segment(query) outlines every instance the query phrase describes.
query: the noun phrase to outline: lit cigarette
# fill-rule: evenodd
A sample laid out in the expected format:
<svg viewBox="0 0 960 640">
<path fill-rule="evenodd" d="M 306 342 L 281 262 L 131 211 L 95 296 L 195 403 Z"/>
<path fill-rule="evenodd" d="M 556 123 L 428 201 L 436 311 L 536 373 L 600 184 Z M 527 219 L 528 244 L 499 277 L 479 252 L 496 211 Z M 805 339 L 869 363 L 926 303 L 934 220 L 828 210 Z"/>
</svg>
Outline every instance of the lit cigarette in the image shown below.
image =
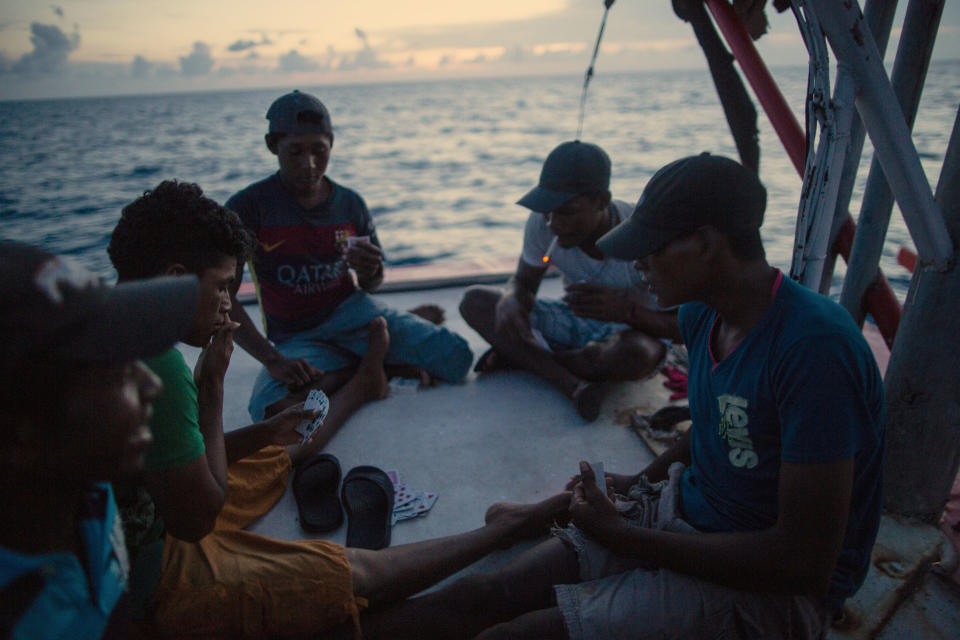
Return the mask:
<svg viewBox="0 0 960 640">
<path fill-rule="evenodd" d="M 555 236 L 549 246 L 545 254 L 542 259 L 543 264 L 548 264 L 550 261 L 557 244 L 558 238 L 559 237 Z"/>
</svg>

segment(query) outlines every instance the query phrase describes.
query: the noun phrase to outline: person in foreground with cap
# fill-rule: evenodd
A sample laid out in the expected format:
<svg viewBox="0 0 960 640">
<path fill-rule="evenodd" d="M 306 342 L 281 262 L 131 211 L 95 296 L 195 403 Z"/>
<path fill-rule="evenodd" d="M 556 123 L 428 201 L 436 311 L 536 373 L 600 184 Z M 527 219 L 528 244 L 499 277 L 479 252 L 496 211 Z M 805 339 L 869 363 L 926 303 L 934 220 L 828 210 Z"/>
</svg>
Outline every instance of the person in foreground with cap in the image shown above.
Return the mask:
<svg viewBox="0 0 960 640">
<path fill-rule="evenodd" d="M 598 488 L 590 465 L 581 461 L 569 510 L 572 525 L 502 570 L 467 578 L 366 621 L 364 638 L 401 637 L 409 624 L 419 638 L 538 638 L 730 637 L 823 638 L 830 620 L 864 581 L 881 515 L 884 399 L 881 376 L 861 332 L 841 306 L 785 277 L 766 261 L 759 233 L 767 192 L 752 171 L 727 158 L 702 154 L 668 164 L 649 181 L 632 216 L 597 242 L 606 255 L 636 260 L 660 306 L 679 306 L 679 325 L 690 356 L 689 394 L 692 424 L 686 436 L 636 475 L 606 474 L 607 493 Z"/>
<path fill-rule="evenodd" d="M 234 303 L 235 315 L 241 326 L 236 333 L 236 342 L 265 366 L 255 382 L 249 410 L 254 420 L 303 399 L 310 388 L 320 387 L 329 394 L 349 378 L 366 349 L 365 327 L 377 316 L 386 318 L 391 338 L 387 361 L 393 365 L 408 365 L 404 373 L 409 376 L 411 365 L 447 382 L 459 382 L 468 372 L 473 356 L 464 338 L 414 313 L 403 313 L 388 308 L 368 295 L 383 281 L 384 258 L 371 216 L 361 196 L 325 175 L 335 138 L 328 110 L 316 97 L 296 90 L 277 99 L 268 110 L 267 148 L 279 159 L 277 173 L 238 192 L 225 203 L 257 238 L 257 250 L 250 267 L 255 279 L 266 325 L 266 337 L 260 334 L 241 305 Z M 239 288 L 243 267 L 240 263 L 233 293 Z M 434 307 L 431 320 L 439 320 Z M 349 270 L 356 272 L 356 285 Z"/>
<path fill-rule="evenodd" d="M 665 354 L 665 346 L 658 338 L 675 338 L 675 312 L 657 310 L 648 293 L 640 287 L 640 275 L 629 262 L 608 256 L 595 244 L 598 239 L 630 214 L 629 204 L 612 198 L 609 189 L 611 162 L 603 149 L 585 141 L 564 142 L 551 152 L 544 163 L 538 185 L 517 202 L 531 210 L 524 233 L 523 249 L 515 272 L 503 290 L 479 285 L 468 288 L 459 308 L 466 322 L 493 346 L 479 359 L 475 370 L 482 373 L 506 365 L 529 370 L 548 381 L 572 400 L 577 411 L 587 422 L 597 418 L 603 397 L 602 381 L 637 380 L 653 373 Z M 551 263 L 563 274 L 565 291 L 563 301 L 535 298 L 542 279 Z"/>
<path fill-rule="evenodd" d="M 150 424 L 156 438 L 146 457 L 143 478 L 116 487 L 133 568 L 130 609 L 139 631 L 149 637 L 301 637 L 345 624 L 351 636 L 361 609 L 418 592 L 510 540 L 545 532 L 555 513 L 565 511 L 570 495 L 562 493 L 536 505 L 498 505 L 487 511 L 487 526 L 461 535 L 379 550 L 347 548 L 325 540 L 276 541 L 243 529 L 270 510 L 285 493 L 291 469 L 322 448 L 352 412 L 365 403 L 385 396 L 387 382 L 382 363 L 390 341 L 383 318 L 375 318 L 366 329 L 370 345 L 353 377 L 332 395 L 326 419 L 304 443 L 294 428 L 313 413 L 296 404 L 267 419 L 225 434 L 222 425 L 223 380 L 232 352 L 230 285 L 236 274 L 236 266 L 252 249 L 252 240 L 235 214 L 205 196 L 197 185 L 167 181 L 126 207 L 109 243 L 109 254 L 122 282 L 181 273 L 195 274 L 199 280 L 199 300 L 185 343 L 203 348 L 192 375 L 176 347 L 147 361 L 164 383 Z"/>
<path fill-rule="evenodd" d="M 3 371 L 0 399 L 4 408 L 0 415 L 0 506 L 5 520 L 0 528 L 0 635 L 5 638 L 41 639 L 48 638 L 91 639 L 122 632 L 126 625 L 121 600 L 128 583 L 129 564 L 110 481 L 138 473 L 152 436 L 147 426 L 152 401 L 162 388 L 160 382 L 139 359 L 159 354 L 186 333 L 196 302 L 196 280 L 176 277 L 107 288 L 83 269 L 37 248 L 0 240 L 0 367 Z"/>
</svg>

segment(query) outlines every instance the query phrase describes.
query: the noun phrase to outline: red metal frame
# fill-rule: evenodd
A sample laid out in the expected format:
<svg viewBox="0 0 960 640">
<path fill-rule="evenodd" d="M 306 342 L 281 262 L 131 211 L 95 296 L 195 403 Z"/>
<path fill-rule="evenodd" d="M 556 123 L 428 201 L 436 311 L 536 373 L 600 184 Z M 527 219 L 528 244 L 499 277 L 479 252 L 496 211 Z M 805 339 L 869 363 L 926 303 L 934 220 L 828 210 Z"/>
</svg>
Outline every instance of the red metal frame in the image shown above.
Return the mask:
<svg viewBox="0 0 960 640">
<path fill-rule="evenodd" d="M 799 175 L 803 177 L 805 169 L 806 145 L 806 136 L 756 49 L 749 35 L 734 11 L 732 5 L 724 0 L 704 0 L 718 27 L 739 64 Z M 878 269 L 877 279 L 864 295 L 862 302 L 864 309 L 874 318 L 887 345 L 892 347 L 901 316 L 901 308 L 884 274 Z M 849 212 L 833 246 L 833 251 L 848 261 L 855 231 L 855 224 Z"/>
</svg>

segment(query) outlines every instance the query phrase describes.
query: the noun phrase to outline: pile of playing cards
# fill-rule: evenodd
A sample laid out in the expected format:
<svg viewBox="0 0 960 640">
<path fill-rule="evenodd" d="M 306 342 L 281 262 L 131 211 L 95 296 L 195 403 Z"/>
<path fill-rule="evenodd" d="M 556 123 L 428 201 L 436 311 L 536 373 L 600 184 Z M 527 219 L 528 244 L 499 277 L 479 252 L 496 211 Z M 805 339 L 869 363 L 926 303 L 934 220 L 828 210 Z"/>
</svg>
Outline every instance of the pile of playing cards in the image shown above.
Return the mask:
<svg viewBox="0 0 960 640">
<path fill-rule="evenodd" d="M 294 430 L 302 435 L 302 442 L 305 442 L 316 428 L 322 423 L 329 410 L 329 399 L 323 391 L 316 389 L 312 389 L 309 393 L 304 403 L 304 409 L 309 410 L 320 410 L 319 416 L 311 420 L 303 420 Z"/>
<path fill-rule="evenodd" d="M 434 492 L 426 492 L 409 489 L 401 479 L 399 471 L 390 469 L 386 473 L 394 485 L 394 507 L 391 521 L 391 525 L 404 520 L 425 516 L 437 500 L 438 494 Z"/>
</svg>

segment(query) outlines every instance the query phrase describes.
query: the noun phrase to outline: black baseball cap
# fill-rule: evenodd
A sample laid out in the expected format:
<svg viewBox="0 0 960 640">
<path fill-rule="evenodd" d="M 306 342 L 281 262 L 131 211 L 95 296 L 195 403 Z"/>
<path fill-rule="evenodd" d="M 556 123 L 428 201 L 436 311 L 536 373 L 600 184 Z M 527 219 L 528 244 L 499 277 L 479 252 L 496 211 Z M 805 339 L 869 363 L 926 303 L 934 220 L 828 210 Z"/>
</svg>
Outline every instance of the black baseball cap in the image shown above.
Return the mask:
<svg viewBox="0 0 960 640">
<path fill-rule="evenodd" d="M 611 171 L 611 161 L 605 151 L 595 144 L 575 140 L 562 143 L 549 154 L 544 163 L 538 185 L 525 194 L 517 203 L 536 212 L 547 213 L 556 209 L 578 195 L 605 191 L 609 190 Z"/>
<path fill-rule="evenodd" d="M 15 375 L 19 369 L 34 362 L 59 363 L 70 365 L 122 363 L 160 354 L 186 335 L 191 327 L 197 301 L 197 281 L 195 276 L 167 277 L 123 283 L 113 286 L 104 285 L 88 271 L 70 260 L 22 243 L 0 241 L 0 337 L 0 370 L 6 375 Z"/>
<path fill-rule="evenodd" d="M 323 103 L 313 95 L 295 90 L 276 99 L 269 108 L 266 114 L 266 118 L 269 122 L 268 133 L 307 134 L 325 134 L 333 141 L 333 128 L 329 112 Z"/>
<path fill-rule="evenodd" d="M 742 231 L 759 229 L 762 223 L 766 204 L 766 190 L 754 171 L 731 159 L 706 153 L 677 160 L 658 170 L 647 184 L 631 216 L 599 239 L 596 244 L 605 255 L 624 260 L 641 259 L 655 252 L 685 233 L 709 224 L 722 231 Z"/>
</svg>

